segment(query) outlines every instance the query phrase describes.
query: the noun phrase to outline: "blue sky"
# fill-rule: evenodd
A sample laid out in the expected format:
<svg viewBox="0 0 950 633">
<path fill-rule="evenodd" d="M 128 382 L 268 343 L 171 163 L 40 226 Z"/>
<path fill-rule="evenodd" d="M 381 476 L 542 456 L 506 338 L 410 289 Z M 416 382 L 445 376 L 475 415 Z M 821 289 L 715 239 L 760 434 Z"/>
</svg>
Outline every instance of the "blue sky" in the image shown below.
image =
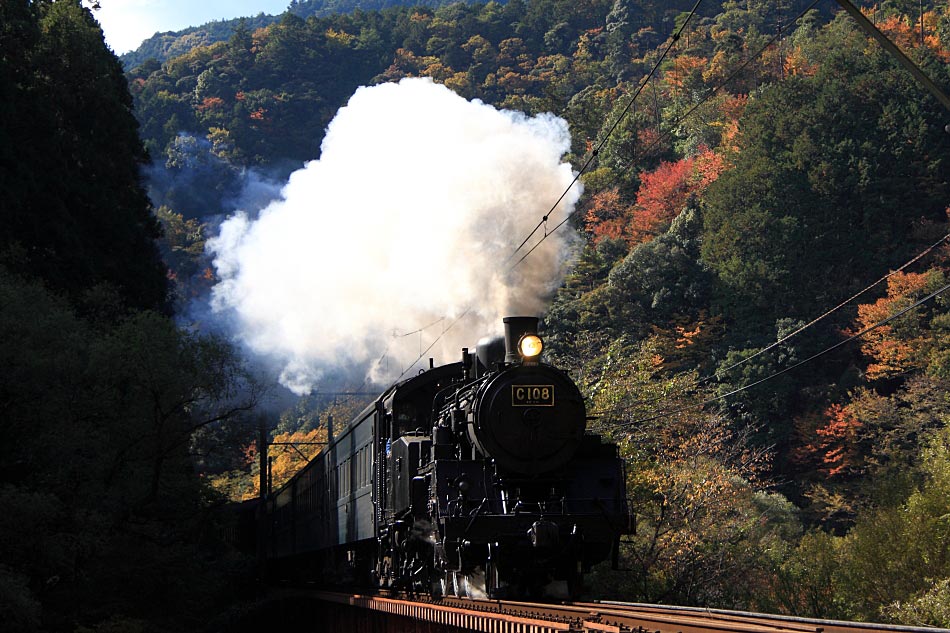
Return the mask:
<svg viewBox="0 0 950 633">
<path fill-rule="evenodd" d="M 93 12 L 103 29 L 107 43 L 115 53 L 120 55 L 138 47 L 140 43 L 157 32 L 174 31 L 216 20 L 257 15 L 262 12 L 273 15 L 283 13 L 289 4 L 289 0 L 100 0 L 101 8 Z"/>
</svg>

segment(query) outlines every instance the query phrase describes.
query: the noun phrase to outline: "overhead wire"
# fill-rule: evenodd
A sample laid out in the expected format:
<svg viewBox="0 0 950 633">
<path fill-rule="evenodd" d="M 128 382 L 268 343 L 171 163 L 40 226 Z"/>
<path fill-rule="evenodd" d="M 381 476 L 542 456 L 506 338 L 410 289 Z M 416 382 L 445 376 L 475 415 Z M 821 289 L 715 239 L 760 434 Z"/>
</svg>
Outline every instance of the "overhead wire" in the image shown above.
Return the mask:
<svg viewBox="0 0 950 633">
<path fill-rule="evenodd" d="M 771 350 L 803 332 L 872 289 L 893 275 L 903 270 L 920 259 L 950 238 L 948 234 L 896 270 L 892 271 L 869 286 L 794 331 L 755 353 L 709 376 L 681 388 L 674 395 L 680 394 L 703 385 L 720 374 L 730 371 Z M 710 89 L 704 97 L 672 122 L 671 128 L 675 128 L 706 103 L 724 87 L 730 83 L 756 59 L 777 42 L 786 33 L 786 28 L 779 28 L 777 33 L 722 80 Z M 513 268 L 522 262 L 550 235 L 557 231 L 570 218 L 565 218 L 552 229 L 545 232 L 544 236 L 511 267 Z M 630 162 L 635 162 L 638 158 L 647 154 L 672 134 L 668 131 L 662 133 L 650 144 L 636 154 Z M 793 24 L 802 18 L 818 4 L 820 0 L 814 0 L 788 23 Z M 639 406 L 670 397 L 669 393 L 664 395 L 632 403 L 628 408 Z M 603 145 L 604 140 L 591 155 L 591 160 Z M 618 119 L 608 133 L 605 140 L 621 120 Z M 625 110 L 622 116 L 626 114 L 631 102 Z M 590 165 L 590 158 L 584 168 Z M 545 215 L 544 222 L 548 219 Z"/>
<path fill-rule="evenodd" d="M 425 356 L 446 333 L 454 327 L 457 323 L 471 312 L 472 308 L 467 308 L 445 328 L 441 334 L 435 338 L 431 344 L 424 350 L 418 356 L 393 382 L 393 385 L 400 380 L 421 360 L 425 357 Z"/>
<path fill-rule="evenodd" d="M 784 343 L 839 310 L 896 274 L 900 272 L 921 259 L 950 238 L 950 232 L 939 240 L 898 268 L 890 272 L 868 286 L 812 320 L 764 348 L 741 360 L 718 371 L 724 373 L 736 368 L 767 352 Z"/>
<path fill-rule="evenodd" d="M 664 60 L 698 10 L 702 0 L 696 0 L 694 6 L 678 29 L 672 36 L 668 44 L 648 74 L 640 82 L 636 90 L 626 105 L 609 127 L 596 147 L 591 150 L 590 154 L 582 167 L 574 176 L 571 182 L 550 209 L 536 226 L 513 252 L 509 256 L 505 263 L 512 260 L 517 254 L 547 221 L 580 178 L 589 168 L 611 136 L 632 108 L 640 94 L 656 73 Z M 537 248 L 537 243 L 529 252 L 514 264 L 511 269 L 519 265 L 532 252 Z M 546 231 L 544 236 L 540 241 L 544 241 L 550 233 Z M 563 220 L 551 233 L 564 224 Z"/>
<path fill-rule="evenodd" d="M 671 37 L 670 41 L 647 75 L 640 80 L 638 87 L 627 104 L 610 126 L 597 145 L 591 151 L 585 163 L 549 210 L 509 256 L 505 263 L 511 261 L 536 233 L 541 227 L 546 225 L 550 217 L 580 178 L 588 169 L 617 128 L 633 107 L 640 94 L 653 77 L 698 10 L 703 0 L 697 0 L 687 17 Z M 720 83 L 715 86 L 705 98 L 673 122 L 675 126 L 682 122 L 723 87 L 729 83 L 743 70 L 781 37 L 781 28 L 778 35 L 772 38 L 752 56 L 745 61 Z M 571 216 L 567 216 L 551 229 L 520 258 L 508 268 L 509 272 L 517 267 L 529 256 L 551 235 L 569 221 Z M 401 374 L 400 378 L 419 362 L 441 337 L 440 336 Z M 821 0 L 814 0 L 810 5 L 789 22 L 796 22 L 815 6 Z M 654 147 L 664 138 L 669 136 L 668 132 L 662 135 L 643 151 L 638 153 L 637 158 Z M 469 312 L 469 308 L 445 330 L 443 334 Z"/>
<path fill-rule="evenodd" d="M 400 333 L 394 332 L 393 338 L 404 338 L 414 334 L 420 333 L 439 323 L 444 321 L 445 317 L 443 316 L 438 319 L 427 325 L 412 331 L 404 333 Z"/>
<path fill-rule="evenodd" d="M 805 359 L 776 372 L 766 377 L 728 392 L 705 400 L 699 403 L 688 405 L 665 411 L 660 412 L 654 415 L 628 422 L 609 424 L 600 426 L 597 430 L 602 430 L 632 426 L 656 420 L 690 410 L 703 408 L 708 405 L 731 397 L 737 394 L 762 384 L 794 370 L 851 342 L 864 336 L 874 330 L 884 326 L 923 304 L 950 290 L 950 284 L 947 284 L 907 307 L 890 316 L 871 325 L 843 340 Z M 626 408 L 595 412 L 590 415 L 602 415 L 606 413 L 617 412 Z"/>
<path fill-rule="evenodd" d="M 394 332 L 389 342 L 380 357 L 374 362 L 372 366 L 379 366 L 388 354 L 391 347 L 396 340 L 410 336 L 414 334 L 420 334 L 438 323 L 446 321 L 444 316 L 427 325 L 412 331 L 403 333 Z M 395 382 L 402 378 L 415 364 L 419 362 L 435 343 L 431 345 L 416 358 L 410 366 L 402 372 Z M 368 379 L 368 374 L 356 389 L 353 390 L 352 395 L 373 395 L 361 392 Z M 440 336 L 436 338 L 437 342 L 461 317 L 444 329 Z M 470 310 L 466 310 L 462 316 L 464 316 Z"/>
<path fill-rule="evenodd" d="M 506 260 L 506 263 L 512 260 L 542 226 L 546 225 L 550 217 L 569 192 L 588 169 L 617 128 L 633 107 L 639 95 L 651 80 L 698 10 L 703 0 L 697 0 L 687 17 L 676 31 L 650 71 L 639 83 L 638 87 L 624 108 L 609 127 L 597 145 L 591 151 L 585 163 L 549 210 Z M 779 29 L 779 33 L 773 37 L 753 55 L 748 58 L 723 80 L 711 89 L 704 98 L 673 122 L 674 127 L 682 122 L 737 76 L 743 70 L 781 37 L 785 29 Z M 509 272 L 521 264 L 529 256 L 551 235 L 570 220 L 568 215 L 550 230 L 546 229 L 543 237 L 508 268 Z M 397 380 L 401 378 L 424 357 L 449 329 L 470 312 L 472 308 L 468 308 L 401 373 Z M 633 160 L 647 153 L 669 136 L 669 131 L 661 135 L 643 151 L 637 153 Z M 814 0 L 789 23 L 797 22 L 821 0 Z"/>
<path fill-rule="evenodd" d="M 818 323 L 883 282 L 921 259 L 950 238 L 949 233 L 901 266 L 885 275 L 857 293 L 785 336 L 753 354 L 702 379 L 686 385 L 677 391 L 674 396 L 699 387 L 717 377 L 743 365 L 784 343 Z M 689 109 L 671 124 L 674 128 L 691 115 L 723 87 L 729 83 L 753 61 L 776 42 L 786 29 L 779 28 L 778 33 L 774 36 L 753 55 L 748 58 L 724 79 L 710 90 L 706 97 Z M 671 134 L 666 132 L 636 155 L 633 160 L 647 153 Z M 789 24 L 798 21 L 818 4 L 819 0 L 814 0 L 799 13 Z M 628 406 L 633 407 L 652 403 L 671 396 L 666 395 L 638 401 Z M 551 233 L 561 226 L 559 224 Z"/>
<path fill-rule="evenodd" d="M 580 178 L 587 170 L 611 136 L 632 108 L 640 94 L 658 70 L 660 66 L 687 26 L 703 1 L 697 0 L 684 21 L 673 35 L 669 43 L 660 56 L 647 76 L 642 79 L 637 89 L 627 104 L 610 126 L 599 143 L 593 150 L 585 163 L 559 197 L 530 233 L 525 237 L 519 245 L 508 257 L 504 263 L 511 261 L 536 233 L 541 227 L 546 225 L 550 217 Z M 442 337 L 449 330 L 470 312 L 472 308 L 467 308 L 462 314 L 451 323 L 397 378 L 396 383 L 428 353 Z M 519 265 L 550 235 L 566 223 L 570 216 L 560 222 L 550 231 L 545 230 L 545 234 L 540 241 L 529 249 L 519 260 L 509 267 L 509 272 Z"/>
<path fill-rule="evenodd" d="M 779 29 L 778 33 L 770 39 L 752 55 L 749 57 L 720 82 L 710 89 L 706 96 L 673 121 L 671 127 L 674 128 L 684 121 L 709 100 L 724 87 L 733 81 L 750 63 L 756 59 L 783 36 L 784 29 Z M 620 122 L 620 119 L 618 119 L 598 146 L 591 154 L 584 166 L 577 176 L 568 188 L 568 192 L 577 180 L 589 167 L 593 159 L 596 157 L 610 135 Z M 635 163 L 639 158 L 646 155 L 662 142 L 670 137 L 672 133 L 668 132 L 663 132 L 651 143 L 641 150 L 637 152 L 631 160 L 631 163 Z M 519 265 L 543 242 L 568 221 L 569 217 L 563 220 L 552 229 L 550 231 L 546 231 L 544 236 L 523 256 L 511 266 L 511 270 Z M 790 24 L 796 22 L 816 6 L 822 0 L 813 0 L 806 8 L 799 13 L 796 17 L 789 21 Z M 539 224 L 512 255 L 509 260 L 515 255 L 534 234 L 541 225 L 548 220 L 550 211 Z M 632 104 L 632 101 L 624 111 L 621 116 L 625 116 L 629 108 Z M 636 94 L 646 85 L 644 81 Z M 560 197 L 563 198 L 567 191 Z M 664 54 L 668 51 L 670 47 L 668 47 Z M 689 23 L 686 21 L 683 26 Z"/>
<path fill-rule="evenodd" d="M 580 178 L 589 168 L 613 133 L 630 111 L 639 95 L 652 78 L 703 1 L 697 0 L 693 8 L 647 76 L 641 82 L 634 94 L 562 194 L 538 223 L 506 260 L 511 261 L 544 225 L 546 233 L 523 256 L 510 266 L 509 271 L 517 267 L 552 234 L 559 230 L 571 217 L 563 219 L 549 231 L 546 226 L 550 217 Z M 654 415 L 627 422 L 602 425 L 598 429 L 622 428 L 649 422 L 690 410 L 702 408 L 763 384 L 813 361 L 897 319 L 950 289 L 950 283 L 912 304 L 912 305 L 809 357 L 764 378 L 698 403 L 660 412 Z M 719 375 L 730 371 L 779 346 L 830 316 L 894 275 L 918 261 L 950 238 L 949 233 L 904 264 L 792 332 L 745 358 L 683 389 L 680 393 L 700 386 Z M 672 122 L 672 127 L 676 127 L 706 103 L 783 35 L 784 29 L 780 28 L 777 34 L 718 84 L 701 100 Z M 435 345 L 440 339 L 472 310 L 467 308 L 445 328 L 442 332 L 392 383 L 397 384 Z M 632 161 L 646 154 L 671 135 L 665 131 L 636 155 Z M 650 401 L 643 401 L 623 408 L 591 413 L 597 415 L 626 411 Z M 790 22 L 797 21 L 816 6 L 820 0 L 814 0 Z M 401 336 L 406 336 L 424 331 L 436 323 L 443 321 L 444 317 L 431 324 Z M 387 346 L 379 362 L 387 355 L 390 346 Z"/>
<path fill-rule="evenodd" d="M 901 272 L 927 255 L 942 244 L 950 240 L 950 232 L 939 240 L 922 251 L 896 269 L 883 276 L 866 287 L 785 336 L 739 361 L 718 370 L 706 377 L 692 381 L 681 387 L 673 393 L 635 401 L 626 406 L 632 407 L 650 404 L 659 400 L 677 396 L 699 387 L 726 373 L 743 365 L 786 342 L 848 305 L 894 275 Z"/>
<path fill-rule="evenodd" d="M 636 90 L 624 108 L 614 120 L 597 145 L 593 148 L 584 164 L 545 215 L 506 260 L 506 263 L 512 260 L 537 232 L 540 228 L 546 224 L 559 205 L 581 177 L 590 167 L 617 128 L 629 113 L 642 91 L 651 80 L 698 10 L 703 0 L 697 0 L 687 17 L 676 31 L 650 71 L 640 82 Z M 673 127 L 679 125 L 710 99 L 779 39 L 783 35 L 784 29 L 780 28 L 777 34 L 770 39 L 753 55 L 748 58 L 724 79 L 711 89 L 707 95 L 673 122 Z M 394 384 L 403 378 L 435 345 L 442 337 L 473 309 L 468 307 L 453 321 L 433 341 L 396 379 Z M 508 268 L 509 272 L 517 267 L 541 245 L 547 238 L 568 222 L 571 216 L 567 216 L 550 230 L 546 229 L 541 239 Z M 646 154 L 664 140 L 670 136 L 670 132 L 664 132 L 645 148 L 636 154 L 632 162 Z M 814 0 L 789 23 L 797 21 L 817 5 L 820 0 Z M 772 345 L 770 349 L 824 318 L 826 314 Z M 392 342 L 390 342 L 377 364 L 387 355 Z M 406 334 L 418 333 L 428 328 L 430 325 Z M 731 369 L 751 359 L 751 357 L 726 369 Z M 366 378 L 360 387 L 365 386 Z M 756 354 L 764 353 L 767 349 Z"/>
</svg>

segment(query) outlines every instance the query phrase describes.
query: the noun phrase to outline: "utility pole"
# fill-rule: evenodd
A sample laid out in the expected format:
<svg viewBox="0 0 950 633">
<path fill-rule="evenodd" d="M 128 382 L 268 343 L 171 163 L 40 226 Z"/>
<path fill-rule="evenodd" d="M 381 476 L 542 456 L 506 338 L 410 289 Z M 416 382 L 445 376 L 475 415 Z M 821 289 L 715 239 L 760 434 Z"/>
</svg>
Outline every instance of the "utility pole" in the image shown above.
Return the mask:
<svg viewBox="0 0 950 633">
<path fill-rule="evenodd" d="M 267 507 L 268 501 L 267 470 L 268 461 L 267 430 L 263 419 L 261 418 L 258 431 L 258 448 L 260 472 L 259 477 L 259 501 L 256 514 L 257 518 L 257 555 L 258 571 L 261 587 L 266 586 L 267 562 L 267 555 L 266 548 L 268 528 L 268 511 Z"/>
<path fill-rule="evenodd" d="M 259 427 L 258 445 L 259 463 L 260 468 L 259 477 L 259 495 L 263 503 L 266 501 L 269 492 L 268 479 L 268 474 L 269 466 L 267 432 L 263 419 Z"/>
</svg>

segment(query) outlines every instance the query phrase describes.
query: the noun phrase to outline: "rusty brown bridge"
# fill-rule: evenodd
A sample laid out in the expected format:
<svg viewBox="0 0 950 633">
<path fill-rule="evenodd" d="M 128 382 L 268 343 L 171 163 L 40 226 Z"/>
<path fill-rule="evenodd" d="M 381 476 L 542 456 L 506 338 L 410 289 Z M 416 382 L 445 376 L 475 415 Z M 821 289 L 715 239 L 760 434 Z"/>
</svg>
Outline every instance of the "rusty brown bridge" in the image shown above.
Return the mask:
<svg viewBox="0 0 950 633">
<path fill-rule="evenodd" d="M 821 620 L 717 610 L 608 602 L 552 604 L 540 604 L 510 601 L 449 598 L 437 600 L 391 595 L 366 595 L 313 591 L 307 593 L 307 601 L 314 606 L 312 622 L 318 626 L 318 631 L 343 631 L 355 633 L 452 633 L 473 631 L 488 633 L 723 633 L 880 633 L 886 631 L 909 633 L 931 633 L 949 630 Z"/>
</svg>

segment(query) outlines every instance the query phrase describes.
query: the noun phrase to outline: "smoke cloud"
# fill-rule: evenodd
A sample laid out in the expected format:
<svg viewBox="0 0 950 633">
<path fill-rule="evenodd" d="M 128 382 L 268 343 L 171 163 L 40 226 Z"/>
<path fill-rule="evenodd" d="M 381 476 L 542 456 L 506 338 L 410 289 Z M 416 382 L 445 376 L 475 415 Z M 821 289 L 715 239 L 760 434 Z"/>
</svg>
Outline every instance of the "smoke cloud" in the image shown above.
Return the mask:
<svg viewBox="0 0 950 633">
<path fill-rule="evenodd" d="M 501 332 L 504 315 L 539 315 L 552 291 L 559 285 L 574 248 L 569 230 L 553 232 L 522 264 L 511 267 L 543 234 L 541 230 L 515 258 L 508 259 L 573 180 L 571 166 L 560 161 L 570 144 L 566 122 L 550 114 L 531 117 L 466 100 L 428 79 L 405 79 L 398 83 L 359 89 L 329 125 L 319 158 L 291 175 L 280 197 L 254 217 L 241 211 L 226 220 L 209 246 L 220 281 L 213 290 L 212 309 L 236 324 L 237 336 L 253 350 L 282 364 L 281 382 L 298 394 L 307 393 L 328 373 L 360 371 L 375 383 L 389 381 L 408 372 L 421 355 L 450 363 L 482 336 Z M 551 215 L 551 228 L 572 211 L 580 192 L 576 185 Z"/>
</svg>

